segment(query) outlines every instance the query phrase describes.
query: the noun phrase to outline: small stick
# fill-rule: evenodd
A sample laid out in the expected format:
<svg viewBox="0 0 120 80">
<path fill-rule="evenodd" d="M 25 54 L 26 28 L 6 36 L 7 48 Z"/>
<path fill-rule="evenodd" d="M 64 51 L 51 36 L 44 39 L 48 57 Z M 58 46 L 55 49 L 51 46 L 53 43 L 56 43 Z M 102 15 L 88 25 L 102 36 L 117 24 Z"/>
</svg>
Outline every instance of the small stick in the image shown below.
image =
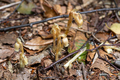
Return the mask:
<svg viewBox="0 0 120 80">
<path fill-rule="evenodd" d="M 20 3 L 22 2 L 21 1 L 13 3 L 0 7 L 0 10 L 10 7 L 11 7 Z"/>
</svg>

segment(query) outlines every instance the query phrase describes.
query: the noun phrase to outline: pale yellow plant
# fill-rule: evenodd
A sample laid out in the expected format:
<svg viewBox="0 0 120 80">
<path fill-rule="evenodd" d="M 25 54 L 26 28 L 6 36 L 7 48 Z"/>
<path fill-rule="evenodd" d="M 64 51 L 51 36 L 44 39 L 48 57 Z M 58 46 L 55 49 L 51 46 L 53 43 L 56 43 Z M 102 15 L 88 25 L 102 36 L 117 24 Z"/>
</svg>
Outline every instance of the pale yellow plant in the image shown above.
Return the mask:
<svg viewBox="0 0 120 80">
<path fill-rule="evenodd" d="M 53 51 L 55 54 L 55 60 L 58 60 L 58 55 L 60 54 L 62 53 L 60 53 L 62 48 L 64 47 L 68 47 L 69 44 L 68 41 L 67 35 L 69 31 L 70 26 L 71 28 L 73 17 L 75 20 L 75 21 L 80 29 L 80 27 L 82 27 L 83 22 L 82 15 L 80 13 L 76 13 L 74 9 L 73 11 L 70 12 L 69 16 L 69 20 L 67 26 L 67 28 L 65 34 L 63 33 L 62 35 L 61 30 L 57 24 L 54 24 L 52 27 L 52 31 L 51 29 L 53 36 Z M 56 45 L 56 40 L 55 42 L 56 39 L 57 37 L 57 48 Z"/>
<path fill-rule="evenodd" d="M 74 17 L 76 24 L 77 22 L 78 27 L 81 28 L 83 23 L 83 19 L 81 14 L 76 12 L 74 11 L 76 10 L 72 10 L 69 14 L 69 20 L 67 26 L 67 28 L 65 34 L 67 35 L 69 31 L 69 29 L 72 25 L 72 21 Z"/>
<path fill-rule="evenodd" d="M 60 27 L 56 24 L 55 23 L 52 27 L 52 31 L 51 29 L 53 36 L 53 51 L 55 54 L 55 60 L 58 60 L 58 56 L 62 53 L 60 53 L 62 48 L 65 46 L 66 48 L 68 46 L 68 42 L 67 35 L 63 33 L 62 35 Z M 57 46 L 56 43 L 56 38 L 57 40 Z"/>
<path fill-rule="evenodd" d="M 28 64 L 28 60 L 24 53 L 23 45 L 20 39 L 18 37 L 17 40 L 14 47 L 15 47 L 15 51 L 17 51 L 18 53 L 19 49 L 21 50 L 20 55 L 20 59 L 19 57 L 20 63 L 20 67 L 22 68 L 26 67 L 24 66 Z"/>
<path fill-rule="evenodd" d="M 61 53 L 61 49 L 63 49 L 63 47 L 68 47 L 69 43 L 68 45 L 68 39 L 66 35 L 67 34 L 62 33 L 64 34 L 59 34 L 57 40 L 57 41 L 56 54 L 55 52 L 56 60 L 55 58 L 56 62 L 58 59 L 58 55 L 62 54 Z M 61 41 L 62 41 L 62 42 L 61 43 Z"/>
<path fill-rule="evenodd" d="M 56 39 L 61 32 L 61 30 L 58 25 L 59 24 L 55 24 L 52 26 L 52 30 L 51 31 L 53 35 L 53 52 L 55 52 L 56 48 Z"/>
</svg>

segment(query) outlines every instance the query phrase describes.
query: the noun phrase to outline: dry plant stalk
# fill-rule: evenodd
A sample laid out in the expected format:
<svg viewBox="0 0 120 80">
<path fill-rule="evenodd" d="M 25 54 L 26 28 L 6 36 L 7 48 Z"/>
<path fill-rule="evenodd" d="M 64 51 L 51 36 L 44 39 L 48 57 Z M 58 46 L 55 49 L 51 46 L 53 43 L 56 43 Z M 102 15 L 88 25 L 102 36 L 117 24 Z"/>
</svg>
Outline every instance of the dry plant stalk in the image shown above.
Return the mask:
<svg viewBox="0 0 120 80">
<path fill-rule="evenodd" d="M 68 46 L 68 40 L 66 34 L 63 34 L 61 33 L 61 30 L 57 24 L 55 24 L 52 26 L 52 34 L 53 34 L 53 51 L 55 53 L 55 59 L 57 61 L 58 60 L 58 57 L 61 53 L 60 54 L 61 50 L 64 46 L 67 47 Z M 57 38 L 57 45 L 56 45 L 56 38 Z M 62 41 L 62 42 L 61 41 Z M 56 46 L 57 46 L 57 47 Z"/>
<path fill-rule="evenodd" d="M 17 37 L 17 42 L 15 44 L 15 51 L 17 51 L 18 52 L 20 48 L 21 51 L 20 56 L 19 60 L 20 58 L 20 67 L 22 68 L 26 67 L 24 66 L 28 64 L 28 60 L 24 53 L 23 45 L 20 39 L 18 38 Z"/>
<path fill-rule="evenodd" d="M 53 36 L 53 51 L 55 54 L 56 46 L 56 41 L 55 41 L 57 37 L 61 32 L 61 30 L 58 25 L 59 24 L 54 24 L 52 27 L 52 31 L 51 29 Z"/>
<path fill-rule="evenodd" d="M 59 34 L 58 37 L 57 42 L 56 55 L 55 53 L 56 59 L 55 58 L 56 62 L 58 59 L 58 55 L 61 55 L 61 53 L 60 53 L 64 46 L 67 47 L 68 47 L 69 43 L 68 45 L 68 40 L 66 34 Z M 62 39 L 62 43 L 61 41 Z"/>
</svg>

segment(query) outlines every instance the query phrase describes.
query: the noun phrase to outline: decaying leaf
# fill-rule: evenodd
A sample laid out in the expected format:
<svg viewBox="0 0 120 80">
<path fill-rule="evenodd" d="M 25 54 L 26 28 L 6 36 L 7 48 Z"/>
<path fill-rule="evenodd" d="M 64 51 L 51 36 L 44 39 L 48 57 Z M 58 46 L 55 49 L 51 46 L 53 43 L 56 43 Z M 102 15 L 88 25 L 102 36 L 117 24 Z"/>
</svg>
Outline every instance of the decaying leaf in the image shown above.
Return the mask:
<svg viewBox="0 0 120 80">
<path fill-rule="evenodd" d="M 107 46 L 103 46 L 103 47 L 107 53 L 113 53 L 113 50 L 112 49 L 119 51 L 120 51 L 120 47 L 118 46 L 108 46 L 106 45 L 111 45 L 111 43 L 107 42 L 104 44 Z M 103 44 L 102 42 L 101 45 Z"/>
<path fill-rule="evenodd" d="M 61 13 L 62 15 L 62 11 L 61 6 L 56 4 L 55 6 L 54 4 L 54 7 L 60 15 Z"/>
<path fill-rule="evenodd" d="M 28 57 L 28 65 L 33 65 L 34 64 L 41 63 L 41 59 L 42 59 L 48 55 L 50 54 L 46 51 L 44 51 L 35 56 L 32 56 Z"/>
<path fill-rule="evenodd" d="M 44 61 L 45 67 L 49 66 L 52 62 L 52 60 L 51 59 L 47 59 L 45 60 Z"/>
<path fill-rule="evenodd" d="M 108 33 L 104 32 L 99 32 L 97 33 L 96 33 L 95 37 L 101 41 L 103 42 L 108 39 L 109 35 Z"/>
<path fill-rule="evenodd" d="M 57 10 L 49 4 L 47 3 L 49 2 L 44 1 L 42 4 L 43 7 L 45 12 L 44 15 L 44 16 L 48 18 L 51 17 L 58 16 L 59 14 Z"/>
<path fill-rule="evenodd" d="M 31 14 L 31 10 L 37 6 L 32 2 L 29 2 L 28 4 L 24 1 L 18 9 L 17 8 L 18 12 L 19 12 L 23 14 Z"/>
<path fill-rule="evenodd" d="M 0 43 L 9 44 L 14 44 L 16 40 L 17 36 L 15 33 L 7 33 L 3 35 L 0 35 Z"/>
<path fill-rule="evenodd" d="M 36 50 L 38 50 L 44 47 L 44 45 L 46 45 L 52 43 L 54 41 L 52 39 L 48 40 L 42 40 L 42 38 L 41 37 L 37 37 L 31 40 L 26 42 L 24 46 L 25 47 L 29 49 Z"/>
<path fill-rule="evenodd" d="M 69 47 L 68 50 L 70 53 L 75 51 L 79 49 L 84 43 L 87 39 L 83 33 L 78 31 L 77 31 L 75 39 L 74 37 L 73 40 L 71 40 L 69 44 L 71 45 Z M 75 43 L 74 44 L 74 42 L 75 42 Z"/>
<path fill-rule="evenodd" d="M 117 35 L 118 39 L 120 39 L 120 23 L 113 23 L 110 28 L 106 25 L 107 27 Z"/>
<path fill-rule="evenodd" d="M 113 75 L 108 68 L 103 60 L 97 58 L 97 59 L 94 64 L 92 64 L 91 68 L 97 68 L 109 74 L 110 76 Z"/>
<path fill-rule="evenodd" d="M 7 57 L 11 55 L 12 53 L 13 55 L 14 49 L 15 48 L 7 48 L 5 49 L 0 49 L 0 58 L 2 58 L 2 59 Z"/>
<path fill-rule="evenodd" d="M 92 61 L 94 57 L 96 52 L 94 51 L 90 52 L 92 51 L 88 51 L 87 57 L 87 61 Z M 93 49 L 94 47 L 94 46 L 90 44 L 90 49 Z"/>
<path fill-rule="evenodd" d="M 43 39 L 47 39 L 52 38 L 52 34 L 49 34 L 44 31 L 41 30 L 41 32 L 39 29 L 38 33 Z"/>
<path fill-rule="evenodd" d="M 25 47 L 23 48 L 31 55 L 35 55 L 33 54 L 38 53 L 46 48 L 46 46 L 40 46 L 42 47 L 38 49 L 40 50 L 35 50 L 29 49 Z"/>
</svg>

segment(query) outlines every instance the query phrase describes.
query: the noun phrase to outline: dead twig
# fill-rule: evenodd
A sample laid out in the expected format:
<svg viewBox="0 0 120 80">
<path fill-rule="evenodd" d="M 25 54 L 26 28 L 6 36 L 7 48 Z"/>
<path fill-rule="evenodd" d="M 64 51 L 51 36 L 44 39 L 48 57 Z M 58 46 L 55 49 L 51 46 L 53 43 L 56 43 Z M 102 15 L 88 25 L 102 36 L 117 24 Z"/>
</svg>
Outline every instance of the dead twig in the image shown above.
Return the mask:
<svg viewBox="0 0 120 80">
<path fill-rule="evenodd" d="M 20 1 L 13 3 L 0 7 L 0 10 L 10 7 L 11 7 L 20 3 L 22 2 Z"/>
<path fill-rule="evenodd" d="M 6 31 L 12 29 L 20 28 L 25 27 L 36 24 L 46 22 L 50 20 L 56 19 L 59 18 L 66 18 L 70 15 L 60 15 L 62 16 L 57 16 L 49 18 L 39 21 L 28 24 L 27 24 L 16 26 L 9 27 L 0 29 L 0 31 Z M 120 10 L 120 8 L 105 8 L 101 9 L 93 10 L 89 11 L 81 12 L 78 13 L 84 14 L 91 13 L 99 11 L 107 11 L 116 10 Z"/>
</svg>

